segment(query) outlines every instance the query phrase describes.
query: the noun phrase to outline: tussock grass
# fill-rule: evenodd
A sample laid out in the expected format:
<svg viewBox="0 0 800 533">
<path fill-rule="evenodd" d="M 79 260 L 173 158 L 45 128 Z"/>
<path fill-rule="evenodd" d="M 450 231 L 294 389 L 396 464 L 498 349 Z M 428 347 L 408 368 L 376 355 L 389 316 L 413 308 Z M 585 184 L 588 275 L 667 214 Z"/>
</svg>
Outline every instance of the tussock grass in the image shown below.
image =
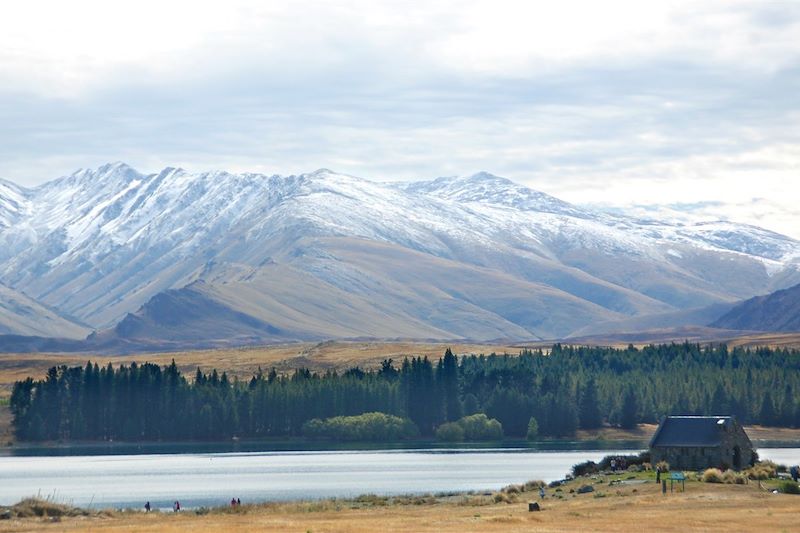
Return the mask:
<svg viewBox="0 0 800 533">
<path fill-rule="evenodd" d="M 31 497 L 22 500 L 11 507 L 10 510 L 13 516 L 20 518 L 41 517 L 83 516 L 89 516 L 91 513 L 87 510 L 39 498 Z"/>
<path fill-rule="evenodd" d="M 723 474 L 721 470 L 716 468 L 709 468 L 704 471 L 701 477 L 701 481 L 708 483 L 724 483 Z"/>
<path fill-rule="evenodd" d="M 750 479 L 755 480 L 765 480 L 777 477 L 777 473 L 782 467 L 773 462 L 768 460 L 764 460 L 757 463 L 750 468 L 744 471 L 745 475 Z"/>
<path fill-rule="evenodd" d="M 729 484 L 746 484 L 748 480 L 746 474 L 733 471 L 734 470 L 726 470 L 722 476 L 724 483 Z"/>
<path fill-rule="evenodd" d="M 742 485 L 748 483 L 748 475 L 743 472 L 738 472 L 731 470 L 727 470 L 723 472 L 719 469 L 715 468 L 710 468 L 705 470 L 700 477 L 700 481 L 707 483 L 734 484 L 738 484 Z"/>
</svg>

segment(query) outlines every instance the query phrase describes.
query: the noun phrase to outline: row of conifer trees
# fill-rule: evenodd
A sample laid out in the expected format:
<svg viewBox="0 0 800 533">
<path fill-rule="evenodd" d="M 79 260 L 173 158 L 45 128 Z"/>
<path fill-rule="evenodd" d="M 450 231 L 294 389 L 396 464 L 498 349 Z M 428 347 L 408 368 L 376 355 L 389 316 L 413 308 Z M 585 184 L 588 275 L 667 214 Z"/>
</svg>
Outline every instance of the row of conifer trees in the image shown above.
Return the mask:
<svg viewBox="0 0 800 533">
<path fill-rule="evenodd" d="M 371 372 L 356 367 L 344 372 L 315 373 L 303 368 L 286 375 L 258 372 L 248 380 L 231 379 L 226 373 L 197 371 L 193 379 L 187 379 L 174 364 L 163 367 L 149 363 L 114 366 L 88 362 L 84 367 L 52 367 L 41 381 L 29 378 L 14 384 L 10 403 L 17 437 L 22 440 L 155 440 L 168 441 L 301 436 L 303 425 L 310 420 L 377 412 L 409 418 L 424 438 L 433 435 L 439 425 L 479 411 L 500 421 L 506 437 L 525 437 L 532 416 L 538 423 L 539 436 L 570 437 L 579 428 L 589 429 L 608 424 L 631 427 L 640 422 L 655 422 L 664 414 L 734 414 L 745 423 L 800 427 L 800 351 L 707 347 L 686 343 L 622 349 L 554 345 L 548 352 L 524 350 L 518 355 L 454 356 L 449 349 L 436 362 L 424 357 L 406 358 L 398 367 L 390 359 Z"/>
</svg>

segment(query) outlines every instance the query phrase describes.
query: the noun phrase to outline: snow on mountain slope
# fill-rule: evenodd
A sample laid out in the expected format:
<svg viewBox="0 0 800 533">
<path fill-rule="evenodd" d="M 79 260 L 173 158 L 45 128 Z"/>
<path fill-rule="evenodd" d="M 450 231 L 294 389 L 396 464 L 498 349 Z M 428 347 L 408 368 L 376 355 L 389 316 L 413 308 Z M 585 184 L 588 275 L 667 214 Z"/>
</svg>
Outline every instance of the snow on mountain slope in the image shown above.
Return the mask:
<svg viewBox="0 0 800 533">
<path fill-rule="evenodd" d="M 210 172 L 194 174 L 173 167 L 147 176 L 120 162 L 81 171 L 27 191 L 0 181 L 0 281 L 97 328 L 110 328 L 164 291 L 179 289 L 219 271 L 225 264 L 265 269 L 278 277 L 269 284 L 257 283 L 250 288 L 267 302 L 282 280 L 306 280 L 270 308 L 216 287 L 210 294 L 238 313 L 248 308 L 267 323 L 278 323 L 274 310 L 294 302 L 294 315 L 319 313 L 319 317 L 303 321 L 315 335 L 351 334 L 390 335 L 394 321 L 400 336 L 426 323 L 426 334 L 462 335 L 466 330 L 447 318 L 448 311 L 466 324 L 474 323 L 482 338 L 563 335 L 597 320 L 613 320 L 737 300 L 800 282 L 800 242 L 754 227 L 723 222 L 690 225 L 638 219 L 584 209 L 487 173 L 402 184 L 378 183 L 325 170 L 294 176 Z M 320 312 L 319 302 L 352 294 L 351 308 L 369 302 L 382 308 L 381 327 L 332 326 L 336 312 Z M 422 290 L 409 292 L 406 272 L 431 281 Z M 368 320 L 368 315 L 355 313 L 351 320 Z M 446 277 L 463 267 L 464 276 Z M 472 290 L 481 283 L 488 291 Z"/>
<path fill-rule="evenodd" d="M 459 203 L 474 202 L 487 204 L 502 205 L 520 210 L 544 212 L 571 216 L 589 218 L 589 214 L 574 206 L 541 192 L 516 184 L 508 179 L 499 177 L 486 172 L 481 172 L 471 176 L 463 177 L 442 177 L 434 180 L 395 184 L 397 188 L 410 193 L 436 197 L 455 201 Z"/>
<path fill-rule="evenodd" d="M 9 182 L 0 179 L 0 231 L 8 228 L 30 214 L 30 202 L 28 198 L 28 191 Z"/>
</svg>

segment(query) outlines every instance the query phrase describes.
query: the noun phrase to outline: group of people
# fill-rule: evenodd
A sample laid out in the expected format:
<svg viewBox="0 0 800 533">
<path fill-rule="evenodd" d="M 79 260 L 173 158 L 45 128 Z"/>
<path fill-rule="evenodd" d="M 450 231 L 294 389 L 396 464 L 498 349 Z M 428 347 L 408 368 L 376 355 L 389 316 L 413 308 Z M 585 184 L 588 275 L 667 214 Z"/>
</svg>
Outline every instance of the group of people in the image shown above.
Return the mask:
<svg viewBox="0 0 800 533">
<path fill-rule="evenodd" d="M 179 500 L 178 502 L 177 500 L 173 502 L 173 512 L 177 512 L 181 510 L 181 506 Z M 149 513 L 152 509 L 150 501 L 147 501 L 144 506 L 145 511 Z"/>
<path fill-rule="evenodd" d="M 176 501 L 173 502 L 173 512 L 177 512 L 181 510 L 181 506 L 180 502 L 176 500 Z M 150 501 L 147 501 L 144 506 L 145 511 L 149 513 L 152 510 Z"/>
<path fill-rule="evenodd" d="M 241 499 L 237 498 L 232 498 L 230 503 L 231 507 L 236 507 L 241 506 Z M 179 512 L 181 509 L 181 503 L 177 500 L 173 502 L 173 512 Z M 144 506 L 145 512 L 150 512 L 152 510 L 150 501 L 147 501 Z"/>
<path fill-rule="evenodd" d="M 610 459 L 610 468 L 613 473 L 618 470 L 622 471 L 626 469 L 627 467 L 626 461 L 624 457 L 619 457 Z"/>
</svg>

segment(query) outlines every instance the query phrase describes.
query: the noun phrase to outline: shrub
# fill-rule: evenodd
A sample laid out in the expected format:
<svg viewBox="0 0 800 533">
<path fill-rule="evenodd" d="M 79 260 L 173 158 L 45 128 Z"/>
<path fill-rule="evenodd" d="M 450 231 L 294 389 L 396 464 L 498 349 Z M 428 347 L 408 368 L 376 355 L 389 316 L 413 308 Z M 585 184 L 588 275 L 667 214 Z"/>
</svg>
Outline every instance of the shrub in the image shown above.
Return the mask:
<svg viewBox="0 0 800 533">
<path fill-rule="evenodd" d="M 597 473 L 599 470 L 598 464 L 593 461 L 585 461 L 577 464 L 572 467 L 572 473 L 575 477 L 587 475 Z"/>
<path fill-rule="evenodd" d="M 732 470 L 728 470 L 723 473 L 722 478 L 724 483 L 729 484 L 745 484 L 747 481 L 747 476 L 743 473 L 738 473 Z"/>
<path fill-rule="evenodd" d="M 773 478 L 777 476 L 777 465 L 771 461 L 762 461 L 755 464 L 750 468 L 745 471 L 746 474 L 749 479 L 758 480 L 763 480 Z"/>
<path fill-rule="evenodd" d="M 19 518 L 34 517 L 50 517 L 73 516 L 83 516 L 88 515 L 87 511 L 51 501 L 39 498 L 26 498 L 12 506 L 11 510 L 14 515 Z"/>
<path fill-rule="evenodd" d="M 755 466 L 768 472 L 770 478 L 777 477 L 778 465 L 772 461 L 768 460 L 758 462 Z"/>
<path fill-rule="evenodd" d="M 455 422 L 446 423 L 441 425 L 436 431 L 436 435 L 439 440 L 454 441 L 462 441 L 499 440 L 503 438 L 503 431 L 500 422 L 495 419 L 489 419 L 484 413 L 479 413 L 463 417 Z"/>
<path fill-rule="evenodd" d="M 642 465 L 643 463 L 650 462 L 651 457 L 649 451 L 645 451 L 635 455 L 612 455 L 606 456 L 597 464 L 601 470 L 610 470 L 611 460 L 615 460 L 618 468 L 621 466 L 621 460 L 625 462 L 626 468 L 632 465 Z"/>
<path fill-rule="evenodd" d="M 539 428 L 538 423 L 535 417 L 530 417 L 527 428 L 526 436 L 527 440 L 535 440 L 538 435 Z"/>
<path fill-rule="evenodd" d="M 780 483 L 778 489 L 781 493 L 792 494 L 800 494 L 800 485 L 796 482 L 787 480 Z"/>
<path fill-rule="evenodd" d="M 464 431 L 458 423 L 451 422 L 449 423 L 444 423 L 437 428 L 435 434 L 437 440 L 449 442 L 460 442 L 465 440 L 465 436 Z"/>
<path fill-rule="evenodd" d="M 670 470 L 670 466 L 668 462 L 664 460 L 660 461 L 656 464 L 656 468 L 662 472 L 669 472 Z"/>
<path fill-rule="evenodd" d="M 752 480 L 764 480 L 769 479 L 770 475 L 768 470 L 755 466 L 753 467 L 748 469 L 744 472 L 747 477 Z"/>
<path fill-rule="evenodd" d="M 723 473 L 719 469 L 715 468 L 709 468 L 703 472 L 701 479 L 703 482 L 710 483 L 723 483 Z"/>
<path fill-rule="evenodd" d="M 457 423 L 463 428 L 466 440 L 498 440 L 503 438 L 503 431 L 502 426 L 498 420 L 494 419 L 489 419 L 483 412 L 471 415 L 461 418 Z"/>
<path fill-rule="evenodd" d="M 312 419 L 303 424 L 302 431 L 305 436 L 315 439 L 330 439 L 344 441 L 390 441 L 394 440 L 412 438 L 418 435 L 418 429 L 411 420 L 378 412 L 372 412 L 354 416 L 340 416 L 322 420 L 318 419 Z"/>
<path fill-rule="evenodd" d="M 543 486 L 545 486 L 545 482 L 540 480 L 531 480 L 526 482 L 523 486 L 523 491 L 528 492 L 536 490 Z"/>
<path fill-rule="evenodd" d="M 735 472 L 731 470 L 727 470 L 723 472 L 722 473 L 722 482 L 726 484 L 731 484 L 733 483 L 736 476 Z"/>
<path fill-rule="evenodd" d="M 493 499 L 495 503 L 511 503 L 511 499 L 505 493 L 499 492 L 494 494 Z"/>
</svg>

